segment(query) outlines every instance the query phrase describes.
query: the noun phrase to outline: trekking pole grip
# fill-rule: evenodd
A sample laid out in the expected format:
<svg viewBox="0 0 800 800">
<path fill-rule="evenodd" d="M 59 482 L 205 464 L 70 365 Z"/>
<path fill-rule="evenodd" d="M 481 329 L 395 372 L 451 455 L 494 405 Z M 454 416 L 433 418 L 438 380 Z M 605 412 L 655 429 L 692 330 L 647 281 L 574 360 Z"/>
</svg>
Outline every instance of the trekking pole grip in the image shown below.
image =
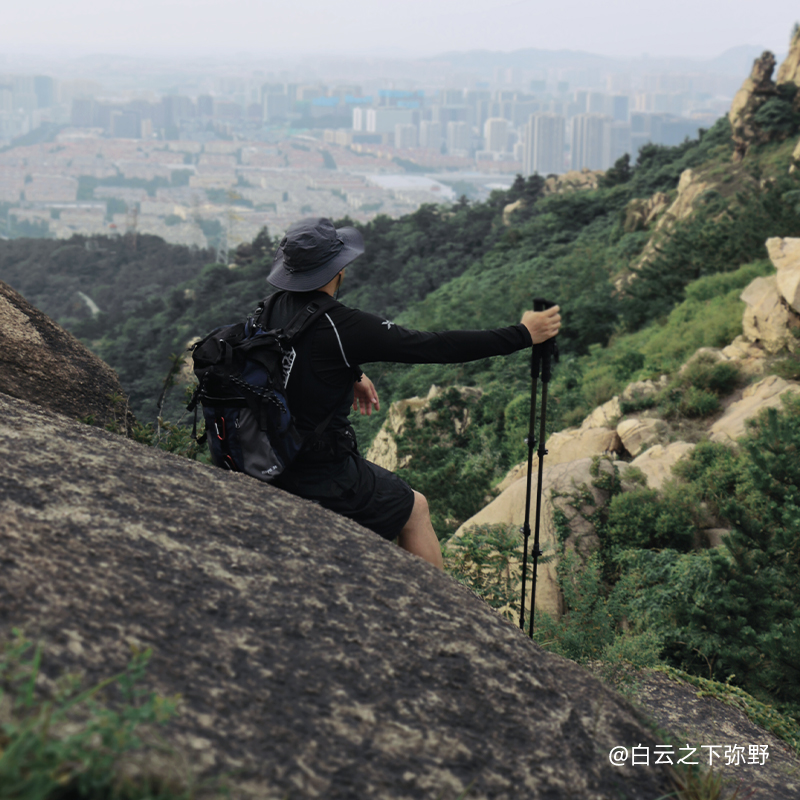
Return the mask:
<svg viewBox="0 0 800 800">
<path fill-rule="evenodd" d="M 534 360 L 537 362 L 536 367 L 537 371 L 535 375 L 539 375 L 540 371 L 543 383 L 549 383 L 551 372 L 551 359 L 558 363 L 558 349 L 555 336 L 549 339 L 533 347 L 534 352 L 534 356 L 532 360 L 532 370 Z M 534 298 L 533 302 L 534 312 L 541 312 L 553 307 L 557 304 L 542 298 Z"/>
</svg>

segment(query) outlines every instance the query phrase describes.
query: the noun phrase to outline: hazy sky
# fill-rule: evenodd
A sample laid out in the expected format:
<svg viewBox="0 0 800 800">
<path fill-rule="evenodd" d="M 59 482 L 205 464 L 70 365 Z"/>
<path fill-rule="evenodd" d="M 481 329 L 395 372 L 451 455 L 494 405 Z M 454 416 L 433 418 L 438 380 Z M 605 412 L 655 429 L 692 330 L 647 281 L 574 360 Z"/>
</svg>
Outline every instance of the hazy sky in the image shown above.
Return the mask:
<svg viewBox="0 0 800 800">
<path fill-rule="evenodd" d="M 581 50 L 615 56 L 664 55 L 709 58 L 738 45 L 759 45 L 783 54 L 800 8 L 795 0 L 667 0 L 651 2 L 640 0 L 376 0 L 107 0 L 4 0 L 0 28 L 0 52 L 46 51 L 53 55 L 81 52 L 176 53 L 215 52 L 246 53 L 262 56 L 311 53 L 344 55 L 427 56 L 450 50 L 487 49 L 509 51 L 528 47 Z"/>
</svg>

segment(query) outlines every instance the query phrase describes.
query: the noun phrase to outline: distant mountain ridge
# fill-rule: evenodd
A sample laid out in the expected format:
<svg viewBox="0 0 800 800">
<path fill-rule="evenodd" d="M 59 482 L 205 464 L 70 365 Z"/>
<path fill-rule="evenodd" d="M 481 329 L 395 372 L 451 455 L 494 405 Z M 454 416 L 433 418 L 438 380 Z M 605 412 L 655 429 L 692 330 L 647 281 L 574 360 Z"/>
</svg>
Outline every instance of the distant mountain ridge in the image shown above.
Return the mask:
<svg viewBox="0 0 800 800">
<path fill-rule="evenodd" d="M 646 71 L 655 70 L 716 72 L 726 75 L 740 76 L 749 72 L 753 62 L 764 50 L 764 46 L 742 45 L 728 49 L 716 57 L 707 60 L 676 57 L 651 57 L 644 56 L 632 59 L 617 58 L 584 51 L 566 50 L 550 50 L 530 48 L 508 52 L 482 50 L 462 52 L 450 51 L 427 60 L 436 62 L 447 61 L 454 68 L 484 72 L 499 68 L 537 69 L 554 68 L 568 68 L 579 69 L 600 68 L 623 71 L 638 70 Z"/>
</svg>

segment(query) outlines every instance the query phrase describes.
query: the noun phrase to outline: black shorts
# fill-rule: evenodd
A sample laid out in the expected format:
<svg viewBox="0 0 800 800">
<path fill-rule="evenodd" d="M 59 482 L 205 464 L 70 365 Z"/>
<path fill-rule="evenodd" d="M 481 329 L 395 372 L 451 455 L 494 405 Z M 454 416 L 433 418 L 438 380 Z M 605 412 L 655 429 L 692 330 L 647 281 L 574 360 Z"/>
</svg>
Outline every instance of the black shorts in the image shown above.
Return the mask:
<svg viewBox="0 0 800 800">
<path fill-rule="evenodd" d="M 408 484 L 393 473 L 353 453 L 345 459 L 331 464 L 311 464 L 293 465 L 275 482 L 276 486 L 298 496 L 317 502 L 322 506 L 353 520 L 388 540 L 396 538 L 410 517 L 414 502 L 413 491 Z"/>
</svg>

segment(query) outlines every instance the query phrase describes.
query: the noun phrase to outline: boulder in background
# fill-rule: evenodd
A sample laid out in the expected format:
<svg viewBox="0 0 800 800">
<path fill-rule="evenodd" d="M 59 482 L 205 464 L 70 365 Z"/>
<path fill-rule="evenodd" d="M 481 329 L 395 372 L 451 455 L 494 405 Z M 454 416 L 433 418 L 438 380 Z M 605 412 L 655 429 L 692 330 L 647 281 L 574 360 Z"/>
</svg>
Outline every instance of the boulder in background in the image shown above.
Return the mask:
<svg viewBox="0 0 800 800">
<path fill-rule="evenodd" d="M 134 421 L 116 374 L 108 365 L 92 353 L 78 340 L 29 303 L 8 285 L 0 280 L 0 392 L 29 401 L 48 409 L 76 419 L 90 421 L 100 426 L 113 426 L 128 434 Z"/>
</svg>

